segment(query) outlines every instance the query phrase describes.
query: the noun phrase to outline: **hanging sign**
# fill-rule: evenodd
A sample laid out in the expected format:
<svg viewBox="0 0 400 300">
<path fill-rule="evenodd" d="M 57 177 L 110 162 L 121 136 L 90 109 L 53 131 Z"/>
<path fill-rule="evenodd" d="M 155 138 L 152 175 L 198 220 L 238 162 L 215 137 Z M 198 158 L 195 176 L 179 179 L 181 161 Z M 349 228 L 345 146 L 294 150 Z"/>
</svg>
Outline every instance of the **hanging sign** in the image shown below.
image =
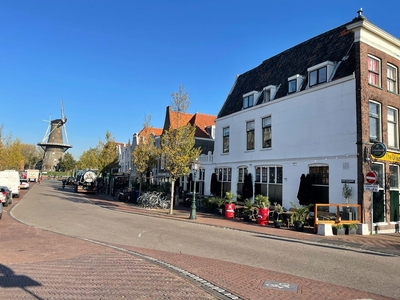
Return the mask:
<svg viewBox="0 0 400 300">
<path fill-rule="evenodd" d="M 374 143 L 371 147 L 371 154 L 376 158 L 382 158 L 386 153 L 386 146 L 382 143 Z"/>
</svg>

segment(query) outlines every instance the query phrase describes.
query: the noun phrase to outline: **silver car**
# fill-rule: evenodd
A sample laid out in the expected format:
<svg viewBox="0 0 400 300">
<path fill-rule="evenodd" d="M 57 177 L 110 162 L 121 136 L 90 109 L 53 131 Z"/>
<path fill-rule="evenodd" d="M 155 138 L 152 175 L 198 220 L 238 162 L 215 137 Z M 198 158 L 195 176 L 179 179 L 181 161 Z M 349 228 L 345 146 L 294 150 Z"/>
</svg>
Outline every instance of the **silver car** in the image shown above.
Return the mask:
<svg viewBox="0 0 400 300">
<path fill-rule="evenodd" d="M 0 186 L 0 199 L 3 205 L 2 206 L 6 207 L 10 204 L 12 204 L 12 191 L 6 186 Z"/>
</svg>

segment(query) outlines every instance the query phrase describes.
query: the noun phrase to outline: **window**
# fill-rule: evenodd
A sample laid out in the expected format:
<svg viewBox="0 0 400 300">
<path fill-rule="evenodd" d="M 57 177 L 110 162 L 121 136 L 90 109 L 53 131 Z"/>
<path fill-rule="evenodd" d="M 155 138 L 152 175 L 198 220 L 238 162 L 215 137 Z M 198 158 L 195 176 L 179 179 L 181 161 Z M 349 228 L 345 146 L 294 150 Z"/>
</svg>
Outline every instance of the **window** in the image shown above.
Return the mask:
<svg viewBox="0 0 400 300">
<path fill-rule="evenodd" d="M 311 190 L 310 194 L 311 199 L 311 203 L 329 203 L 329 166 L 309 166 L 309 175 L 306 174 L 306 179 L 308 176 L 311 183 Z"/>
<path fill-rule="evenodd" d="M 254 104 L 254 94 L 247 96 L 243 98 L 243 108 L 245 108 L 252 107 Z"/>
<path fill-rule="evenodd" d="M 368 56 L 368 80 L 369 84 L 379 87 L 381 86 L 380 83 L 380 60 L 374 57 L 370 56 Z"/>
<path fill-rule="evenodd" d="M 370 125 L 369 123 L 370 131 L 370 142 L 380 142 L 381 140 L 381 128 L 380 124 L 381 120 L 380 105 L 377 103 L 370 101 L 369 104 L 369 119 Z"/>
<path fill-rule="evenodd" d="M 388 107 L 388 117 L 387 115 L 388 122 L 388 126 L 387 130 L 388 136 L 388 147 L 393 148 L 398 148 L 398 111 L 395 109 Z"/>
<path fill-rule="evenodd" d="M 387 89 L 389 92 L 396 93 L 397 95 L 398 91 L 397 86 L 398 86 L 397 79 L 397 69 L 395 66 L 388 64 L 387 69 Z"/>
<path fill-rule="evenodd" d="M 267 117 L 262 119 L 262 139 L 263 143 L 262 147 L 265 148 L 271 148 L 272 144 L 272 140 L 271 121 L 271 117 Z"/>
<path fill-rule="evenodd" d="M 309 85 L 312 86 L 322 83 L 327 82 L 327 68 L 326 66 L 312 71 L 309 74 Z"/>
<path fill-rule="evenodd" d="M 293 93 L 297 91 L 297 79 L 293 79 L 295 80 L 290 80 L 288 84 L 289 84 L 288 91 L 288 93 Z"/>
<path fill-rule="evenodd" d="M 225 127 L 227 128 L 223 128 L 223 153 L 229 153 L 229 127 Z"/>
<path fill-rule="evenodd" d="M 217 195 L 221 197 L 224 197 L 226 192 L 231 191 L 231 179 L 232 169 L 230 168 L 218 168 L 214 170 L 217 175 L 217 177 L 219 184 L 219 189 L 220 189 Z"/>
<path fill-rule="evenodd" d="M 255 171 L 256 172 L 255 177 L 255 195 L 261 194 L 269 196 L 270 203 L 276 202 L 282 205 L 282 190 L 283 168 L 280 166 L 267 166 L 263 167 L 257 167 Z"/>
<path fill-rule="evenodd" d="M 254 143 L 255 145 L 254 136 L 254 121 L 248 121 L 250 122 L 246 122 L 247 140 L 247 150 L 254 150 Z"/>
</svg>

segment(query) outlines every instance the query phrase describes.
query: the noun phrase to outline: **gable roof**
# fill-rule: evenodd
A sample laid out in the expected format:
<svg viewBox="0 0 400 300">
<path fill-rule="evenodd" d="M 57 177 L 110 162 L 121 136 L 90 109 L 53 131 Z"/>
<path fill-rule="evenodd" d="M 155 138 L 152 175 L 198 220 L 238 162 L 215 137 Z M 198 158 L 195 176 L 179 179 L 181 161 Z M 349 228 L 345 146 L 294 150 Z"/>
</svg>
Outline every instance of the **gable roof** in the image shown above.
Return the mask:
<svg viewBox="0 0 400 300">
<path fill-rule="evenodd" d="M 365 17 L 357 17 L 350 22 L 312 38 L 264 61 L 258 66 L 238 76 L 231 91 L 224 103 L 218 115 L 218 119 L 242 110 L 243 106 L 243 95 L 252 91 L 262 92 L 263 88 L 272 85 L 278 87 L 274 100 L 288 95 L 288 78 L 298 74 L 306 77 L 305 81 L 307 84 L 307 69 L 311 67 L 327 61 L 337 62 L 341 62 L 335 73 L 333 80 L 350 75 L 355 71 L 355 49 L 353 45 L 354 39 L 354 33 L 345 27 L 352 23 L 357 22 Z M 302 89 L 307 85 L 303 84 Z"/>
<path fill-rule="evenodd" d="M 166 115 L 164 123 L 164 127 L 163 130 L 167 130 L 171 127 L 174 128 L 178 128 L 178 126 L 183 126 L 187 124 L 195 125 L 196 127 L 195 133 L 195 137 L 207 138 L 211 138 L 210 134 L 207 132 L 206 127 L 215 126 L 216 115 L 211 115 L 203 114 L 196 112 L 195 114 L 181 113 L 173 111 L 169 105 L 166 110 Z"/>
<path fill-rule="evenodd" d="M 146 135 L 153 134 L 155 137 L 160 136 L 161 136 L 163 129 L 159 128 L 147 127 L 148 128 L 143 128 L 138 134 L 139 137 L 144 136 L 148 136 Z"/>
</svg>

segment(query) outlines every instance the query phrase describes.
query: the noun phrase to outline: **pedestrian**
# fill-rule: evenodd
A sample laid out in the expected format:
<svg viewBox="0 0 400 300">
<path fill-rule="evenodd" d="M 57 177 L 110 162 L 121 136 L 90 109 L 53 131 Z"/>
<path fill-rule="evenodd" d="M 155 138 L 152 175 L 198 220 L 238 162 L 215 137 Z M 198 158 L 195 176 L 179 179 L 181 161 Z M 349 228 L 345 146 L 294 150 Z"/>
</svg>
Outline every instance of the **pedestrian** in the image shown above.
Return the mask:
<svg viewBox="0 0 400 300">
<path fill-rule="evenodd" d="M 42 179 L 41 175 L 38 179 L 38 183 L 40 184 Z"/>
</svg>

